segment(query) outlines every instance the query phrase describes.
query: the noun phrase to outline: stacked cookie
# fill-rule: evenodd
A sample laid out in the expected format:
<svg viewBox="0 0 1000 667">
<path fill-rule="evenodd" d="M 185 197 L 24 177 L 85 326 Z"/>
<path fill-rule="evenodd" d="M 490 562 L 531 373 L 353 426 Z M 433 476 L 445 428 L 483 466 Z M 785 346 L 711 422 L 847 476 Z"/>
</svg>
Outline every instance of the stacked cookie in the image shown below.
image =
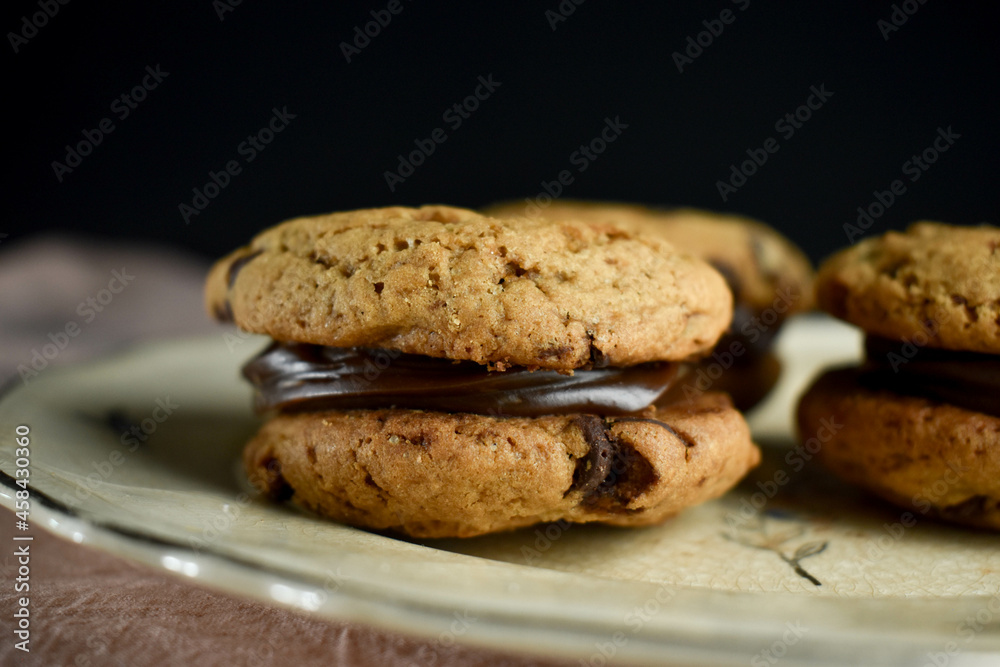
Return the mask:
<svg viewBox="0 0 1000 667">
<path fill-rule="evenodd" d="M 713 352 L 686 379 L 687 395 L 696 396 L 709 389 L 729 393 L 738 409 L 748 410 L 764 398 L 776 383 L 780 374 L 780 364 L 773 350 L 774 339 L 788 316 L 811 309 L 813 301 L 812 268 L 801 250 L 771 227 L 752 219 L 691 209 L 658 210 L 630 204 L 557 200 L 544 207 L 513 202 L 487 207 L 486 212 L 495 215 L 525 215 L 556 220 L 573 219 L 622 225 L 664 238 L 676 247 L 704 259 L 723 274 L 735 298 L 734 316 L 730 327 Z"/>
<path fill-rule="evenodd" d="M 913 225 L 904 233 L 891 232 L 862 242 L 833 256 L 821 267 L 817 280 L 818 302 L 824 310 L 863 329 L 867 335 L 865 364 L 822 374 L 802 398 L 798 412 L 799 428 L 805 437 L 824 429 L 827 438 L 817 457 L 834 472 L 907 509 L 971 525 L 1000 528 L 1000 332 L 1000 228 L 984 227 L 967 228 L 924 222 Z"/>
<path fill-rule="evenodd" d="M 276 341 L 244 368 L 256 391 L 257 408 L 271 416 L 244 452 L 250 480 L 277 499 L 291 499 L 324 515 L 354 525 L 424 537 L 467 536 L 557 520 L 633 525 L 654 524 L 693 504 L 718 496 L 735 484 L 760 458 L 744 421 L 723 393 L 705 392 L 693 401 L 678 402 L 676 388 L 686 361 L 709 354 L 732 318 L 732 300 L 723 277 L 701 260 L 679 252 L 660 237 L 612 222 L 539 220 L 487 216 L 454 207 L 374 209 L 291 220 L 263 233 L 213 266 L 206 287 L 207 307 L 216 316 Z"/>
</svg>

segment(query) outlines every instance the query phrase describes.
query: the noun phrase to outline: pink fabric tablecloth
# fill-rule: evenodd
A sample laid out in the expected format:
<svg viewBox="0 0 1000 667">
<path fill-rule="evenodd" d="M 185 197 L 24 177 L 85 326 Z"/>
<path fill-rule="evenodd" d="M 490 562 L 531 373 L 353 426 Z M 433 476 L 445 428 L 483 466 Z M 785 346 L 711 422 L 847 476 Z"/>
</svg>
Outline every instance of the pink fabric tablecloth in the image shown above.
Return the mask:
<svg viewBox="0 0 1000 667">
<path fill-rule="evenodd" d="M 445 647 L 428 640 L 404 636 L 354 624 L 330 622 L 322 618 L 206 589 L 159 571 L 49 535 L 36 526 L 31 551 L 30 654 L 15 649 L 13 611 L 19 594 L 13 589 L 18 567 L 12 541 L 15 518 L 6 508 L 0 516 L 0 574 L 0 665 L 142 666 L 147 665 L 223 666 L 316 665 L 547 665 L 566 664 L 457 645 Z M 81 329 L 50 363 L 66 364 L 109 351 L 136 340 L 220 331 L 201 311 L 201 285 L 208 263 L 165 249 L 121 246 L 63 238 L 27 240 L 6 239 L 0 248 L 0 379 L 18 381 L 17 367 L 25 363 L 71 321 Z M 108 287 L 116 272 L 128 283 L 106 304 L 86 301 Z"/>
</svg>

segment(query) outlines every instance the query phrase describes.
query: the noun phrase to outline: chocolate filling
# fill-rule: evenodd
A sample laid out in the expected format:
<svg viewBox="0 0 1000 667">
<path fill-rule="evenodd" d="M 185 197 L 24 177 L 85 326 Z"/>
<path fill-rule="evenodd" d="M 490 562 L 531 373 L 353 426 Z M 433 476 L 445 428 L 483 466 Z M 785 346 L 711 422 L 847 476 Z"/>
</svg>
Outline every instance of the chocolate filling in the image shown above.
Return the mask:
<svg viewBox="0 0 1000 667">
<path fill-rule="evenodd" d="M 865 342 L 866 361 L 861 370 L 859 381 L 868 388 L 878 390 L 886 389 L 902 395 L 916 396 L 950 404 L 970 410 L 1000 417 L 1000 356 L 973 352 L 957 351 L 915 346 L 909 343 L 868 336 Z"/>
<path fill-rule="evenodd" d="M 547 414 L 575 414 L 573 419 L 588 445 L 588 452 L 577 460 L 570 492 L 580 491 L 583 503 L 609 512 L 627 512 L 626 505 L 657 479 L 652 466 L 630 443 L 613 437 L 610 429 L 616 421 L 653 423 L 676 437 L 689 449 L 696 444 L 663 421 L 637 415 L 652 405 L 669 404 L 678 397 L 671 390 L 680 374 L 680 364 L 652 363 L 630 367 L 577 370 L 572 375 L 515 368 L 500 373 L 471 362 L 457 362 L 384 350 L 360 348 L 337 348 L 303 344 L 275 342 L 244 366 L 243 373 L 256 388 L 256 410 L 310 411 L 328 409 L 365 409 L 391 407 L 510 416 L 537 416 Z M 267 483 L 271 495 L 288 494 L 279 472 Z"/>
<path fill-rule="evenodd" d="M 759 319 L 760 313 L 753 310 L 743 304 L 738 304 L 734 307 L 732 323 L 727 331 L 720 339 L 715 348 L 720 351 L 733 351 L 733 343 L 739 343 L 742 347 L 743 353 L 734 357 L 734 366 L 749 366 L 755 364 L 768 357 L 771 353 L 775 337 L 781 325 L 777 323 L 770 326 L 763 325 Z"/>
<path fill-rule="evenodd" d="M 605 415 L 637 414 L 656 402 L 675 382 L 679 375 L 680 364 L 650 363 L 624 368 L 611 367 L 576 371 L 571 376 L 552 371 L 515 368 L 500 373 L 473 362 L 460 362 L 382 350 L 359 348 L 338 348 L 304 344 L 275 342 L 243 367 L 243 375 L 255 386 L 255 410 L 311 411 L 329 409 L 365 409 L 389 407 L 508 416 L 537 416 L 549 414 L 586 413 Z"/>
<path fill-rule="evenodd" d="M 754 321 L 763 313 L 750 307 L 743 297 L 743 287 L 736 271 L 724 262 L 713 259 L 708 262 L 723 276 L 733 295 L 734 301 L 733 318 L 727 331 L 720 339 L 715 349 L 720 350 L 732 350 L 733 343 L 738 342 L 745 352 L 735 358 L 735 366 L 750 366 L 765 358 L 770 354 L 775 336 L 781 325 L 780 321 L 767 325 Z"/>
</svg>

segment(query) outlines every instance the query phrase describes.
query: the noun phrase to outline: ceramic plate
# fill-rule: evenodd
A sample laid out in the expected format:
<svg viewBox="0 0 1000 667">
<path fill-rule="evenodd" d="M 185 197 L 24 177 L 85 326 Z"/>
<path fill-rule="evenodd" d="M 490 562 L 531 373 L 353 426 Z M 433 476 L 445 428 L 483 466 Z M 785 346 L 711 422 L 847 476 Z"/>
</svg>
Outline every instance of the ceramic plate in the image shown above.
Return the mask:
<svg viewBox="0 0 1000 667">
<path fill-rule="evenodd" d="M 443 647 L 455 641 L 605 664 L 609 657 L 632 663 L 695 665 L 777 664 L 996 665 L 1000 649 L 1000 536 L 937 524 L 918 515 L 914 525 L 898 510 L 830 479 L 810 464 L 812 446 L 794 449 L 790 423 L 795 396 L 821 365 L 858 358 L 859 334 L 826 318 L 807 318 L 787 326 L 778 344 L 787 371 L 780 387 L 750 419 L 766 461 L 736 490 L 658 527 L 643 529 L 549 525 L 467 540 L 411 541 L 373 534 L 318 519 L 291 506 L 264 503 L 245 486 L 237 461 L 242 445 L 258 424 L 250 411 L 250 391 L 237 374 L 241 363 L 263 345 L 263 339 L 233 335 L 152 344 L 83 366 L 45 371 L 28 385 L 15 385 L 0 401 L 0 497 L 11 508 L 16 490 L 15 428 L 23 424 L 30 428 L 30 530 L 42 529 L 209 585 L 332 618 L 362 622 L 423 637 Z"/>
</svg>

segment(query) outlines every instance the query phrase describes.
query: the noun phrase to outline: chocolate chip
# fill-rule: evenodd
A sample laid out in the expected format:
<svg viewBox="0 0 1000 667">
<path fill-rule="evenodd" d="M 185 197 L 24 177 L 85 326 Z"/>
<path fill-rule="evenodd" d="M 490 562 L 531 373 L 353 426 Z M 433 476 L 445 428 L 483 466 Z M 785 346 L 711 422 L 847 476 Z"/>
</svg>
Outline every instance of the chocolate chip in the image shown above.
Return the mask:
<svg viewBox="0 0 1000 667">
<path fill-rule="evenodd" d="M 264 470 L 261 475 L 261 480 L 263 483 L 263 490 L 269 498 L 279 502 L 287 500 L 292 497 L 294 491 L 282 475 L 280 462 L 275 458 L 271 458 L 263 462 Z"/>
<path fill-rule="evenodd" d="M 227 279 L 228 288 L 232 289 L 238 274 L 246 265 L 261 254 L 262 254 L 263 250 L 257 250 L 238 258 L 232 262 L 228 270 Z"/>
<path fill-rule="evenodd" d="M 226 300 L 220 305 L 216 304 L 213 309 L 213 315 L 215 319 L 221 322 L 233 322 L 234 318 L 230 302 Z"/>
<path fill-rule="evenodd" d="M 609 511 L 616 512 L 627 511 L 627 504 L 641 494 L 656 481 L 657 476 L 651 464 L 629 443 L 622 441 L 615 441 L 615 452 L 611 465 L 611 469 L 608 475 L 593 494 L 591 503 Z"/>
<path fill-rule="evenodd" d="M 608 425 L 603 418 L 591 415 L 579 415 L 574 419 L 590 448 L 586 456 L 578 460 L 571 489 L 581 491 L 583 495 L 582 503 L 605 511 L 619 513 L 626 510 L 627 503 L 643 492 L 655 481 L 657 476 L 650 463 L 630 444 L 612 437 Z M 650 421 L 667 428 L 672 434 L 677 435 L 674 430 L 663 422 L 633 418 L 622 421 Z"/>
<path fill-rule="evenodd" d="M 610 364 L 609 360 L 602 350 L 601 350 L 594 345 L 594 339 L 593 334 L 588 334 L 590 341 L 590 346 L 589 359 L 591 368 L 598 369 L 607 368 Z"/>
<path fill-rule="evenodd" d="M 227 289 L 232 289 L 238 274 L 246 265 L 262 253 L 262 250 L 256 250 L 233 261 L 230 265 L 227 274 Z M 221 305 L 217 304 L 213 310 L 213 315 L 215 319 L 221 322 L 234 322 L 234 317 L 231 304 L 227 298 Z"/>
<path fill-rule="evenodd" d="M 605 480 L 609 473 L 614 455 L 614 447 L 608 435 L 603 419 L 592 415 L 579 415 L 573 420 L 581 430 L 589 449 L 586 455 L 577 460 L 571 491 L 580 490 L 585 497 L 591 495 Z"/>
</svg>

